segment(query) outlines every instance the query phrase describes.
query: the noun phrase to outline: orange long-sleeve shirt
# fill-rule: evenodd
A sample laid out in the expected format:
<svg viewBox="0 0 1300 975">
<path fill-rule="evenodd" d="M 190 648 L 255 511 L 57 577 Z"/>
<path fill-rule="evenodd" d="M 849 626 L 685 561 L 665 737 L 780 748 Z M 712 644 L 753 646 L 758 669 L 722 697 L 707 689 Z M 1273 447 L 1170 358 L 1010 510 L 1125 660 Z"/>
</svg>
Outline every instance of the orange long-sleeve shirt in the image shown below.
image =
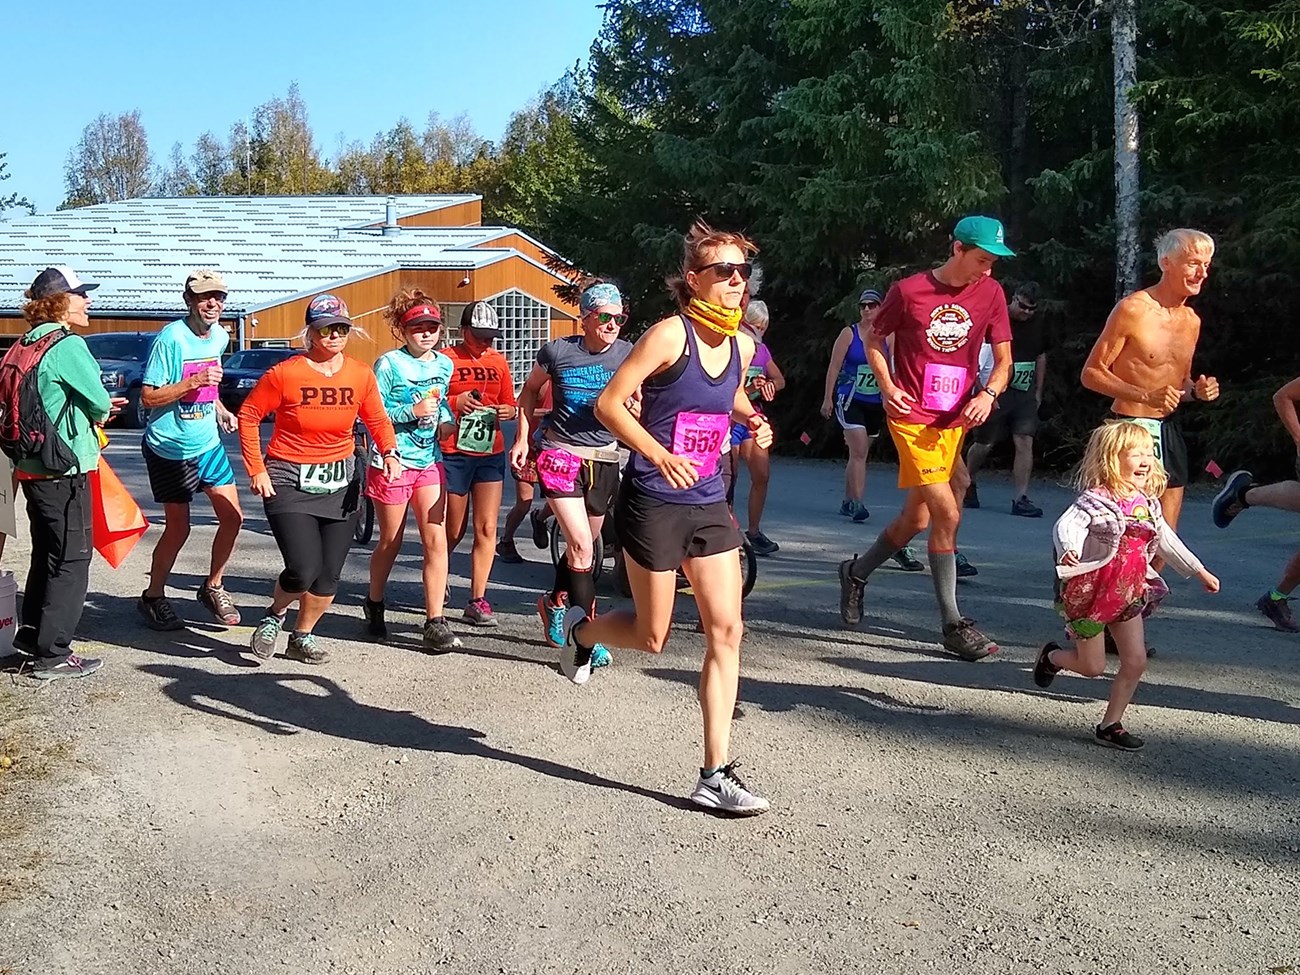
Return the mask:
<svg viewBox="0 0 1300 975">
<path fill-rule="evenodd" d="M 395 435 L 372 370 L 354 358 L 344 357 L 342 366 L 334 376 L 326 376 L 310 366 L 305 356 L 294 356 L 269 369 L 250 392 L 239 412 L 239 430 L 242 459 L 250 477 L 265 472 L 259 429 L 260 419 L 274 410 L 274 425 L 266 456 L 296 463 L 330 463 L 347 458 L 355 451 L 353 427 L 359 415 L 382 453 L 396 448 Z"/>
<path fill-rule="evenodd" d="M 473 356 L 463 344 L 457 344 L 441 351 L 452 360 L 453 370 L 447 393 L 448 401 L 454 401 L 460 394 L 473 390 L 479 391 L 482 406 L 493 407 L 500 405 L 517 406 L 513 381 L 506 358 L 502 353 L 492 348 L 485 349 L 479 356 Z M 440 442 L 444 454 L 463 453 L 456 448 L 457 437 L 454 433 Z M 492 453 L 501 453 L 505 450 L 500 424 L 497 424 Z"/>
</svg>

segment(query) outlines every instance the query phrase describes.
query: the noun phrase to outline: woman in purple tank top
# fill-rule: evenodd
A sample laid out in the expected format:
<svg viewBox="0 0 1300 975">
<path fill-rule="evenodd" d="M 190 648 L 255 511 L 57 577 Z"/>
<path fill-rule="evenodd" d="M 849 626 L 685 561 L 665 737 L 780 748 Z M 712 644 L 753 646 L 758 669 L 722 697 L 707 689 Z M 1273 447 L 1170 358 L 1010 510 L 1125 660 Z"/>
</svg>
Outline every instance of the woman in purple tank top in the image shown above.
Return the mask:
<svg viewBox="0 0 1300 975">
<path fill-rule="evenodd" d="M 589 621 L 583 608 L 575 605 L 565 613 L 561 669 L 576 685 L 588 681 L 593 646 L 661 652 L 668 636 L 676 592 L 676 570 L 682 568 L 694 592 L 707 642 L 699 688 L 704 728 L 704 757 L 691 801 L 705 807 L 743 815 L 765 812 L 770 804 L 745 786 L 729 757 L 731 723 L 737 697 L 742 626 L 739 534 L 726 502 L 719 458 L 733 422 L 746 423 L 761 447 L 771 444 L 771 428 L 743 391 L 743 378 L 756 349 L 752 338 L 739 332 L 742 297 L 757 247 L 740 234 L 719 232 L 698 221 L 686 236 L 681 273 L 668 282 L 682 313 L 658 322 L 645 333 L 597 399 L 596 415 L 609 431 L 633 450 L 614 511 L 636 609 L 611 612 Z M 641 389 L 640 423 L 625 405 Z"/>
</svg>

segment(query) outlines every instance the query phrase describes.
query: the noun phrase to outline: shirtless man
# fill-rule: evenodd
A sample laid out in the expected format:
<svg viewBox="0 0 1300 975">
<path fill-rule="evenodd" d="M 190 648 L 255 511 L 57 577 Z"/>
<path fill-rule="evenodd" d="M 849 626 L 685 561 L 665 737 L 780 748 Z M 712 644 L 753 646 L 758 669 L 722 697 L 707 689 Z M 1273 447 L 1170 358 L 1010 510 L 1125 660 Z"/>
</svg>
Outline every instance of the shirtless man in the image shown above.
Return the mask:
<svg viewBox="0 0 1300 975">
<path fill-rule="evenodd" d="M 1208 277 L 1215 245 L 1209 234 L 1191 229 L 1174 229 L 1162 235 L 1155 243 L 1161 275 L 1159 283 L 1124 297 L 1113 309 L 1083 368 L 1080 381 L 1088 389 L 1113 398 L 1112 411 L 1116 416 L 1133 420 L 1153 434 L 1157 456 L 1168 472 L 1168 487 L 1160 499 L 1166 521 L 1176 530 L 1189 473 L 1187 449 L 1175 410 L 1187 400 L 1214 401 L 1220 393 L 1217 379 L 1203 375 L 1192 380 L 1192 361 L 1201 325 L 1199 316 L 1185 302 L 1199 293 Z"/>
</svg>

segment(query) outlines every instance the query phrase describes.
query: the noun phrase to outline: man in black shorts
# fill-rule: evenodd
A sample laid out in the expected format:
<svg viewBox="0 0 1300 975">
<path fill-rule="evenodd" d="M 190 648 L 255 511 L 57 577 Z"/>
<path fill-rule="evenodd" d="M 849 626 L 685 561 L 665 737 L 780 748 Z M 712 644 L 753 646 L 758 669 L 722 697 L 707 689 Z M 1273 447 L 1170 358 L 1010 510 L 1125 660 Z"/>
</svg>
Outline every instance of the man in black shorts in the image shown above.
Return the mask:
<svg viewBox="0 0 1300 975">
<path fill-rule="evenodd" d="M 1007 309 L 1012 328 L 1013 371 L 1008 387 L 999 398 L 987 422 L 973 431 L 973 442 L 966 457 L 971 480 L 964 499 L 964 508 L 980 508 L 980 501 L 975 479 L 993 447 L 1010 436 L 1014 447 L 1013 475 L 1015 495 L 1010 507 L 1013 515 L 1032 518 L 1042 517 L 1043 511 L 1028 498 L 1028 488 L 1033 466 L 1033 440 L 1037 430 L 1045 380 L 1048 343 L 1037 307 L 1039 285 L 1031 280 L 1016 288 Z"/>
</svg>

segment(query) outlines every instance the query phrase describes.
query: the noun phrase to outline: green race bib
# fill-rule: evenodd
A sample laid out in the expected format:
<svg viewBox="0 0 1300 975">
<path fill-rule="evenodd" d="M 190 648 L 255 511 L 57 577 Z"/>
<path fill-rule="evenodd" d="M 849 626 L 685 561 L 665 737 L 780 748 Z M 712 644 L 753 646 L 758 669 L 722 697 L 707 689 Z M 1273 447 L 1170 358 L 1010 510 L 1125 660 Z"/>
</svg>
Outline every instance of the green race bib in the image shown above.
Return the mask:
<svg viewBox="0 0 1300 975">
<path fill-rule="evenodd" d="M 1032 361 L 1014 363 L 1009 387 L 1019 391 L 1026 392 L 1030 390 L 1035 376 L 1036 363 Z"/>
<path fill-rule="evenodd" d="M 327 494 L 340 490 L 348 485 L 347 466 L 346 460 L 341 460 L 324 464 L 298 464 L 298 487 L 305 492 L 315 494 Z"/>
<path fill-rule="evenodd" d="M 857 367 L 853 391 L 854 395 L 862 397 L 869 396 L 875 396 L 880 394 L 877 378 L 869 364 L 864 363 Z"/>
<path fill-rule="evenodd" d="M 1125 417 L 1127 421 L 1143 428 L 1151 435 L 1154 446 L 1154 455 L 1157 461 L 1163 462 L 1162 441 L 1161 437 L 1162 421 L 1157 419 L 1149 418 L 1141 418 Z"/>
<path fill-rule="evenodd" d="M 465 453 L 488 454 L 493 451 L 497 419 L 495 409 L 488 408 L 470 411 L 463 414 L 459 422 L 455 449 Z"/>
</svg>

